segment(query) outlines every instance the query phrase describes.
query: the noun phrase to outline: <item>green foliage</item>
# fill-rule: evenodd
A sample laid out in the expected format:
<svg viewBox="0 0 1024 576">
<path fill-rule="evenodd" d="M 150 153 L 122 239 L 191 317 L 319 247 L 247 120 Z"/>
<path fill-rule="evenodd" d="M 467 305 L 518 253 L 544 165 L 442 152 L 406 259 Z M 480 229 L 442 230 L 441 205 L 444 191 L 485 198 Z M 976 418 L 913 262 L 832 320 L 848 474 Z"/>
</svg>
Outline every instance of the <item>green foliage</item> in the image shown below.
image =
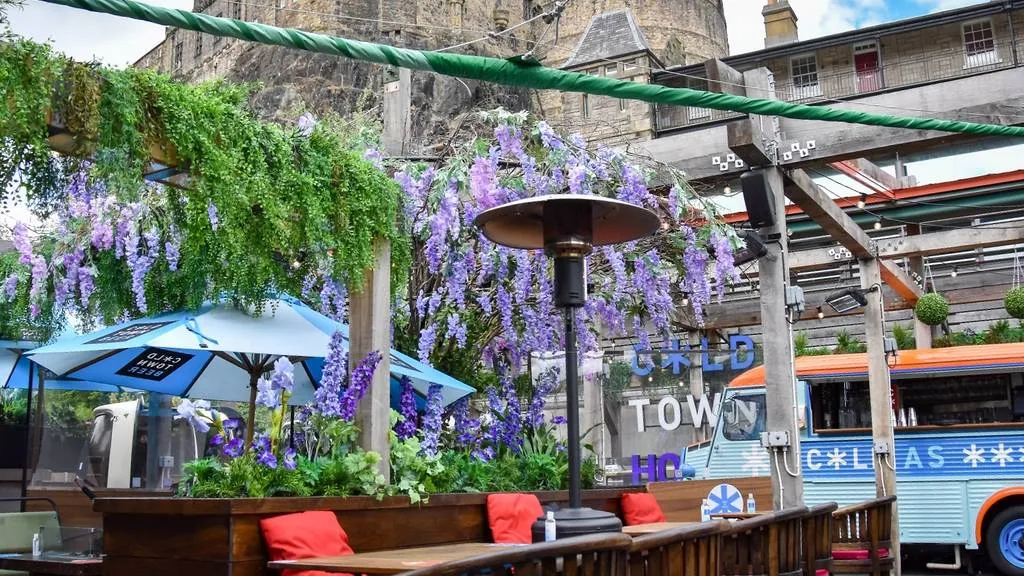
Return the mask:
<svg viewBox="0 0 1024 576">
<path fill-rule="evenodd" d="M 1008 291 L 1004 300 L 1004 305 L 1007 312 L 1013 317 L 1019 319 L 1024 319 L 1024 287 L 1015 287 Z"/>
<path fill-rule="evenodd" d="M 916 348 L 916 343 L 912 326 L 905 326 L 898 324 L 894 324 L 892 332 L 893 337 L 896 341 L 898 350 L 908 350 Z"/>
<path fill-rule="evenodd" d="M 794 336 L 794 353 L 796 357 L 805 356 L 827 355 L 833 352 L 827 347 L 810 347 L 808 343 L 808 337 L 806 333 L 802 331 Z"/>
<path fill-rule="evenodd" d="M 85 266 L 96 269 L 96 292 L 84 306 L 73 297 L 67 305 L 81 319 L 97 316 L 108 323 L 125 314 L 194 307 L 223 296 L 248 305 L 259 304 L 278 292 L 301 294 L 306 280 L 342 282 L 361 290 L 365 270 L 373 266 L 375 239 L 391 241 L 394 286 L 403 288 L 411 257 L 408 237 L 400 225 L 401 195 L 397 184 L 354 149 L 374 129 L 327 117 L 308 132 L 260 121 L 247 104 L 251 88 L 217 81 L 196 85 L 183 84 L 156 73 L 131 68 L 119 70 L 72 62 L 45 46 L 22 40 L 0 46 L 0 82 L 8 105 L 0 109 L 0 199 L 5 201 L 22 190 L 38 217 L 58 211 L 67 221 L 53 240 L 44 237 L 35 251 L 46 257 L 51 275 L 40 323 L 59 323 L 61 310 L 52 309 L 53 276 L 63 277 L 63 254 L 84 248 Z M 144 278 L 145 310 L 131 289 L 132 271 L 127 260 L 88 242 L 95 226 L 111 224 L 126 217 L 140 233 L 156 234 L 159 246 L 180 238 L 180 264 L 174 271 L 159 257 Z M 67 216 L 65 191 L 70 175 L 86 169 L 90 186 L 101 188 L 113 203 L 101 218 Z M 23 329 L 28 269 L 14 261 L 1 265 L 22 278 L 17 297 L 0 309 L 0 329 Z M 189 172 L 186 188 L 146 185 L 142 174 L 152 155 Z M 56 121 L 68 132 L 71 156 L 53 156 L 47 141 L 48 126 Z M 218 226 L 208 216 L 210 205 L 216 208 Z"/>
<path fill-rule="evenodd" d="M 399 442 L 396 435 L 391 433 L 391 484 L 388 488 L 388 495 L 399 494 L 408 496 L 411 503 L 415 504 L 425 500 L 425 495 L 437 491 L 437 484 L 435 478 L 444 477 L 445 467 L 439 456 L 423 456 L 420 452 L 420 443 L 418 438 L 414 437 Z"/>
<path fill-rule="evenodd" d="M 606 397 L 617 401 L 620 400 L 623 392 L 630 387 L 632 380 L 633 373 L 630 364 L 622 361 L 613 361 L 609 367 L 609 371 L 604 381 L 602 388 L 603 392 Z"/>
<path fill-rule="evenodd" d="M 262 498 L 279 496 L 306 496 L 312 493 L 301 465 L 292 471 L 281 467 L 269 468 L 258 463 L 252 454 L 247 454 L 227 462 L 221 462 L 212 458 L 194 460 L 183 465 L 184 479 L 179 483 L 177 494 L 184 497 L 203 498 Z"/>
<path fill-rule="evenodd" d="M 1024 342 L 1024 325 L 1012 326 L 1008 320 L 1000 320 L 989 325 L 987 329 L 979 333 L 972 330 L 965 330 L 937 338 L 933 340 L 933 347 L 939 348 L 956 346 Z"/>
<path fill-rule="evenodd" d="M 27 412 L 28 405 L 27 395 L 24 391 L 9 389 L 0 389 L 0 425 L 24 425 Z"/>
<path fill-rule="evenodd" d="M 949 315 L 949 305 L 947 300 L 939 294 L 935 293 L 930 293 L 922 296 L 918 301 L 914 309 L 916 318 L 925 324 L 931 326 L 941 325 Z"/>
<path fill-rule="evenodd" d="M 836 335 L 837 344 L 834 351 L 837 354 L 862 353 L 866 351 L 866 345 L 852 336 L 845 330 L 839 330 Z"/>
</svg>

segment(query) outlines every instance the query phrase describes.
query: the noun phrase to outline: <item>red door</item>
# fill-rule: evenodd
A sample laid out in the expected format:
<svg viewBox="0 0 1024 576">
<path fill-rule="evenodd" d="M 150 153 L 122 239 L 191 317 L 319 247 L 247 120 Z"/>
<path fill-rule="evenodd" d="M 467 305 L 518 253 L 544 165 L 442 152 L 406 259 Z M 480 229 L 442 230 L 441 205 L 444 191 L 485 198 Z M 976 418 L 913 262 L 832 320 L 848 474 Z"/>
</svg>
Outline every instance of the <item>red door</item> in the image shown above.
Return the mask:
<svg viewBox="0 0 1024 576">
<path fill-rule="evenodd" d="M 854 60 L 857 79 L 857 89 L 858 93 L 863 93 L 876 91 L 881 89 L 881 81 L 879 67 L 879 55 L 877 50 L 872 50 L 854 54 Z"/>
</svg>

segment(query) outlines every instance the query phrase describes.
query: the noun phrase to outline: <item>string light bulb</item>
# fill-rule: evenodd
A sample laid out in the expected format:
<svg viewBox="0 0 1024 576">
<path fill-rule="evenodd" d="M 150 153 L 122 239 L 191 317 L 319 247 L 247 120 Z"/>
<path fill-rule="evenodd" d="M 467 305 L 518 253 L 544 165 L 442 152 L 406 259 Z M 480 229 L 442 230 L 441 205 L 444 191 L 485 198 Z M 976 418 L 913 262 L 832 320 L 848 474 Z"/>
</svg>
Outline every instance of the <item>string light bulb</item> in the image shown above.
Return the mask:
<svg viewBox="0 0 1024 576">
<path fill-rule="evenodd" d="M 876 230 L 880 230 L 882 227 L 882 219 L 879 218 L 879 219 L 874 222 L 873 227 Z"/>
<path fill-rule="evenodd" d="M 866 204 L 866 194 L 862 193 L 861 193 L 860 197 L 857 203 L 857 208 L 862 210 L 865 208 Z"/>
<path fill-rule="evenodd" d="M 727 196 L 731 194 L 732 192 L 731 187 L 727 185 L 728 186 L 725 186 L 723 190 L 723 194 Z"/>
<path fill-rule="evenodd" d="M 793 233 L 793 231 L 791 228 L 787 228 L 787 237 L 792 237 Z"/>
<path fill-rule="evenodd" d="M 954 265 L 950 275 L 951 278 L 956 278 L 958 275 L 958 267 Z"/>
<path fill-rule="evenodd" d="M 302 265 L 300 261 L 296 260 L 291 263 L 291 267 L 296 270 L 298 270 Z"/>
<path fill-rule="evenodd" d="M 817 309 L 817 318 L 820 320 L 824 318 L 825 316 L 822 306 L 818 306 Z"/>
</svg>

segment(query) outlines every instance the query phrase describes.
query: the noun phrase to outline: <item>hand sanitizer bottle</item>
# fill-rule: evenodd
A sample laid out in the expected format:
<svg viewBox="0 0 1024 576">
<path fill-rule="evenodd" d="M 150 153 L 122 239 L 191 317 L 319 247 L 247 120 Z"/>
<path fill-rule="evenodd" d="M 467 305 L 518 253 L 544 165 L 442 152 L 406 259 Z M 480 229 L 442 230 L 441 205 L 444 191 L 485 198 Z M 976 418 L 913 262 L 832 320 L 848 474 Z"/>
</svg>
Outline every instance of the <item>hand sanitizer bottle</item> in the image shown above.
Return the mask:
<svg viewBox="0 0 1024 576">
<path fill-rule="evenodd" d="M 746 511 L 748 514 L 752 514 L 756 513 L 756 503 L 754 497 L 752 493 L 748 493 L 746 504 Z"/>
<path fill-rule="evenodd" d="M 545 521 L 545 542 L 551 542 L 556 540 L 556 521 L 553 511 L 547 511 Z"/>
<path fill-rule="evenodd" d="M 701 507 L 701 522 L 706 522 L 711 519 L 710 510 L 710 505 L 707 499 L 703 499 Z"/>
</svg>

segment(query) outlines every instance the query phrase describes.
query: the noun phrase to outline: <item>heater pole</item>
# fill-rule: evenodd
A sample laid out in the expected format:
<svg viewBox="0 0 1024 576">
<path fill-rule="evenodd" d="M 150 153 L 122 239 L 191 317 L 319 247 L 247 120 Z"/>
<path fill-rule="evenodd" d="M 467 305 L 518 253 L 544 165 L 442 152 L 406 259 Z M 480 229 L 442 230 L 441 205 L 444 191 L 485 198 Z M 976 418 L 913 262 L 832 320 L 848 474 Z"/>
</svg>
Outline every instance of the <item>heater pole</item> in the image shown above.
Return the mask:
<svg viewBox="0 0 1024 576">
<path fill-rule="evenodd" d="M 580 450 L 578 378 L 577 374 L 578 362 L 575 322 L 575 308 L 568 307 L 564 309 L 565 319 L 565 362 L 567 405 L 567 427 L 569 458 L 569 508 L 582 508 L 580 468 Z"/>
</svg>

